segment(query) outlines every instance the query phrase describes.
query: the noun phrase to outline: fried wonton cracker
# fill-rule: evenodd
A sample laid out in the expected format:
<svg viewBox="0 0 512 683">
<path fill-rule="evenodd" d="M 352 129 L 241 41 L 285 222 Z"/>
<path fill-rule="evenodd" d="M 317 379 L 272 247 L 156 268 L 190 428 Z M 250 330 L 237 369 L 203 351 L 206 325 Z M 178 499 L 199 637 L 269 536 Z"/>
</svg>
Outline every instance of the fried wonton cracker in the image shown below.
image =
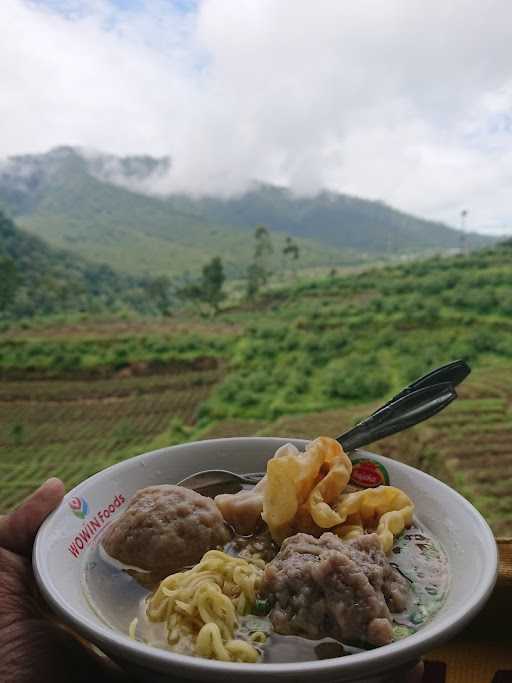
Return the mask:
<svg viewBox="0 0 512 683">
<path fill-rule="evenodd" d="M 342 523 L 352 516 L 357 515 L 361 520 L 363 526 L 376 526 L 376 531 L 384 552 L 388 553 L 392 546 L 394 537 L 406 527 L 411 525 L 414 506 L 410 498 L 400 489 L 390 486 L 380 486 L 375 488 L 363 490 L 342 495 L 335 506 Z"/>
<path fill-rule="evenodd" d="M 336 526 L 333 530 L 340 538 L 347 541 L 355 538 L 365 533 L 365 530 L 361 518 L 357 515 L 350 515 L 344 523 Z"/>
<path fill-rule="evenodd" d="M 314 441 L 303 453 L 289 453 L 272 458 L 267 464 L 266 484 L 263 499 L 263 511 L 262 516 L 267 524 L 274 540 L 280 542 L 288 535 L 292 527 L 292 523 L 306 499 L 319 474 L 324 458 L 322 450 L 316 446 Z"/>
<path fill-rule="evenodd" d="M 273 458 L 267 463 L 267 479 L 263 501 L 263 518 L 266 522 L 275 541 L 280 542 L 288 535 L 297 531 L 310 531 L 316 527 L 330 528 L 339 522 L 336 512 L 328 505 L 338 497 L 348 482 L 351 472 L 351 463 L 339 443 L 328 437 L 319 437 L 310 443 L 304 453 L 295 453 Z"/>
<path fill-rule="evenodd" d="M 352 469 L 352 464 L 349 458 L 344 452 L 340 445 L 335 442 L 339 447 L 339 453 L 330 460 L 328 473 L 319 481 L 313 489 L 308 498 L 307 505 L 312 518 L 317 525 L 323 529 L 327 529 L 339 524 L 343 521 L 338 514 L 331 506 L 349 482 Z"/>
</svg>

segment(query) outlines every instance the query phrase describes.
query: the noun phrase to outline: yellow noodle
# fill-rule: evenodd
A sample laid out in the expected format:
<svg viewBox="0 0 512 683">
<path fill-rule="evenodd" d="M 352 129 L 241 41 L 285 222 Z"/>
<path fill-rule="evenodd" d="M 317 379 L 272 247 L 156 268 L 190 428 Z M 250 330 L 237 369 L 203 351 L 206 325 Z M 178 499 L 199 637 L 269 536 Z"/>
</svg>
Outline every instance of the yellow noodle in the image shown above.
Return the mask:
<svg viewBox="0 0 512 683">
<path fill-rule="evenodd" d="M 228 652 L 224 646 L 218 625 L 210 623 L 204 625 L 201 629 L 196 640 L 196 650 L 197 654 L 203 657 L 225 661 L 230 661 L 230 657 Z"/>
<path fill-rule="evenodd" d="M 229 654 L 232 661 L 254 663 L 258 661 L 259 655 L 258 651 L 249 643 L 240 639 L 235 639 L 227 642 L 225 647 Z"/>
<path fill-rule="evenodd" d="M 259 644 L 262 644 L 266 642 L 267 636 L 263 631 L 256 631 L 252 633 L 251 632 L 250 636 L 250 640 Z"/>
<path fill-rule="evenodd" d="M 258 554 L 247 553 L 241 552 L 240 556 L 246 559 L 253 564 L 259 568 L 264 569 L 266 564 L 265 560 Z"/>
<path fill-rule="evenodd" d="M 135 639 L 136 635 L 136 630 L 138 622 L 138 618 L 134 618 L 130 623 L 129 628 L 129 634 L 130 638 Z"/>
<path fill-rule="evenodd" d="M 152 621 L 165 621 L 168 643 L 178 650 L 192 638 L 194 654 L 223 661 L 256 662 L 259 656 L 258 650 L 249 642 L 233 637 L 239 624 L 239 616 L 247 613 L 254 606 L 263 573 L 262 568 L 243 559 L 229 556 L 221 551 L 213 550 L 206 553 L 198 564 L 190 570 L 171 575 L 164 579 L 149 601 L 147 611 L 148 618 Z"/>
</svg>

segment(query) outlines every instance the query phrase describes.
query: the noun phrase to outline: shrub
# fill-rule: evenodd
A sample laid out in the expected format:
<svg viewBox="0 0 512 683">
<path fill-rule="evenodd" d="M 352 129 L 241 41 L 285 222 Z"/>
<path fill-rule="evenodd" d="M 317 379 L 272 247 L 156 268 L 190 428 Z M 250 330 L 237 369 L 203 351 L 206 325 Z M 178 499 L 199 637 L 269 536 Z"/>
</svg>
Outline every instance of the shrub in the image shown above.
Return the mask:
<svg viewBox="0 0 512 683">
<path fill-rule="evenodd" d="M 351 364 L 345 361 L 336 361 L 329 364 L 325 369 L 323 374 L 324 392 L 328 398 L 349 401 L 371 400 L 383 396 L 390 388 L 389 380 L 385 372 L 378 367 L 371 368 L 363 364 Z"/>
<path fill-rule="evenodd" d="M 470 341 L 476 351 L 480 353 L 492 352 L 497 350 L 499 347 L 496 333 L 487 329 L 480 329 L 472 335 Z"/>
</svg>

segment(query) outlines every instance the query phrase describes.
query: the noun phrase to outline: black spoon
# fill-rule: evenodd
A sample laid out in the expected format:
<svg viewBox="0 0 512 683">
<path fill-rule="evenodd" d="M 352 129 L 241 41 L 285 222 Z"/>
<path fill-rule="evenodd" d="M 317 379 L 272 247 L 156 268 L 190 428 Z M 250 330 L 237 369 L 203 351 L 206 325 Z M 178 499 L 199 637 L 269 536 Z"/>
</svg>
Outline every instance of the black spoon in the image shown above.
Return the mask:
<svg viewBox="0 0 512 683">
<path fill-rule="evenodd" d="M 389 405 L 403 396 L 407 395 L 418 389 L 436 384 L 448 382 L 454 387 L 459 384 L 470 374 L 471 370 L 470 366 L 463 360 L 459 359 L 446 364 L 431 371 L 413 382 L 403 389 L 386 403 L 375 411 L 373 415 L 387 407 Z"/>
<path fill-rule="evenodd" d="M 404 430 L 427 419 L 441 411 L 457 397 L 453 384 L 443 382 L 411 391 L 410 393 L 400 394 L 398 398 L 387 404 L 351 429 L 336 438 L 345 451 L 349 452 L 383 438 Z"/>
<path fill-rule="evenodd" d="M 452 384 L 445 382 L 416 389 L 406 388 L 394 399 L 354 427 L 337 438 L 345 451 L 349 452 L 380 439 L 406 429 L 425 420 L 439 412 L 452 402 L 457 396 Z M 205 470 L 189 476 L 182 480 L 178 484 L 195 490 L 233 483 L 254 485 L 263 477 L 265 473 L 256 473 L 243 475 L 225 470 Z M 435 376 L 436 370 L 416 382 L 424 381 L 426 377 Z"/>
</svg>

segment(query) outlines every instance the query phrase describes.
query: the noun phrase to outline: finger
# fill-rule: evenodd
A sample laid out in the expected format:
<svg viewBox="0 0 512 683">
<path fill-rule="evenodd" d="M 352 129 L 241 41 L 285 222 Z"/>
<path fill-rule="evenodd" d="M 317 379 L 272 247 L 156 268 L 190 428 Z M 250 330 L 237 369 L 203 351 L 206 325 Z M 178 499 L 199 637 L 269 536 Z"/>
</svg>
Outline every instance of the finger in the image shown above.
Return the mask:
<svg viewBox="0 0 512 683">
<path fill-rule="evenodd" d="M 91 683 L 92 680 L 96 683 L 135 683 L 129 675 L 111 659 L 92 648 L 91 644 L 84 640 L 68 628 L 59 624 L 56 628 L 60 629 L 60 638 L 65 651 L 63 673 L 68 673 L 68 677 L 62 675 L 62 683 L 68 683 L 70 671 L 73 674 L 73 683 Z M 80 670 L 80 678 L 76 678 L 76 669 Z"/>
<path fill-rule="evenodd" d="M 55 509 L 61 501 L 64 495 L 64 485 L 58 478 L 51 478 L 44 483 L 14 511 L 0 518 L 0 546 L 16 553 L 28 556 L 31 554 L 34 539 L 40 526 L 49 513 Z"/>
<path fill-rule="evenodd" d="M 0 681 L 10 683 L 70 683 L 134 683 L 133 679 L 115 664 L 106 658 L 95 653 L 90 646 L 86 647 L 65 629 L 56 624 L 37 619 L 14 621 L 2 641 L 0 648 Z"/>
</svg>

